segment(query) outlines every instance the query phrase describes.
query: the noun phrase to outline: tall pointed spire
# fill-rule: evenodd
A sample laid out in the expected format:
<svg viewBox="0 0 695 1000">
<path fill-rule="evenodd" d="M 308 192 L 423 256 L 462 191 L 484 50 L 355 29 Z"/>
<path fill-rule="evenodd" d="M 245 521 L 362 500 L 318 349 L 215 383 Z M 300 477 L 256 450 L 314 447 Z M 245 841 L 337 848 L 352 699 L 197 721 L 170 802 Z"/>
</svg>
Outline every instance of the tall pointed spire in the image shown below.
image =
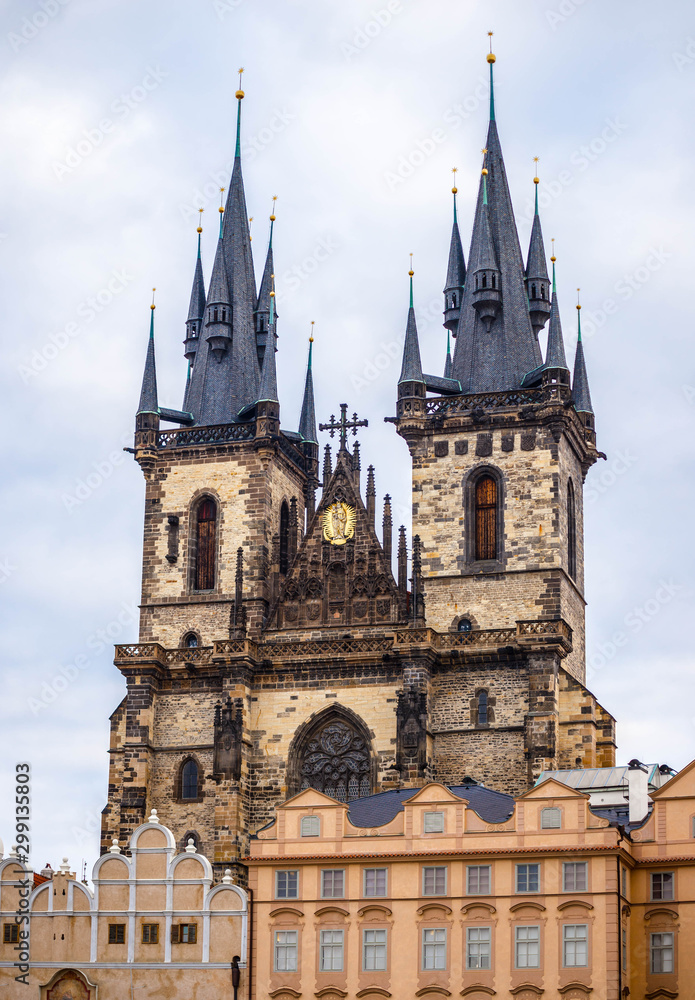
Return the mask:
<svg viewBox="0 0 695 1000">
<path fill-rule="evenodd" d="M 274 307 L 275 295 L 274 286 L 274 274 L 270 274 L 271 288 L 269 294 L 270 308 L 266 354 L 263 367 L 259 392 L 259 401 L 279 403 L 278 395 L 276 367 L 276 341 Z"/>
<path fill-rule="evenodd" d="M 151 307 L 151 316 L 149 338 L 139 403 L 137 414 L 148 413 L 159 414 L 155 356 L 154 333 L 154 292 L 153 288 L 153 301 Z"/>
<path fill-rule="evenodd" d="M 243 89 L 236 92 L 237 103 L 236 143 L 234 164 L 225 208 L 223 213 L 220 246 L 217 254 L 224 263 L 229 307 L 228 350 L 221 351 L 220 345 L 214 349 L 208 343 L 210 336 L 219 336 L 209 324 L 208 316 L 203 332 L 204 343 L 199 344 L 197 362 L 193 367 L 189 406 L 196 424 L 207 425 L 234 422 L 239 419 L 239 414 L 257 401 L 260 381 L 260 370 L 254 325 L 254 314 L 257 304 L 249 225 L 241 168 L 241 102 L 244 96 Z M 207 313 L 212 302 L 211 294 L 219 294 L 212 281 L 207 298 Z M 218 278 L 213 267 L 213 280 Z"/>
<path fill-rule="evenodd" d="M 412 253 L 411 256 L 411 267 L 409 271 L 410 287 L 410 302 L 409 306 L 401 372 L 398 384 L 417 382 L 424 384 L 416 322 L 413 301 L 413 284 Z"/>
<path fill-rule="evenodd" d="M 535 210 L 531 234 L 525 275 L 530 317 L 534 333 L 538 334 L 547 321 L 550 311 L 549 281 L 541 226 L 538 208 L 538 191 L 539 177 L 534 175 L 535 197 Z M 534 163 L 538 163 L 538 157 L 534 157 Z"/>
<path fill-rule="evenodd" d="M 541 352 L 532 328 L 528 310 L 525 282 L 525 271 L 494 114 L 494 100 L 491 100 L 491 118 L 488 128 L 485 157 L 486 174 L 481 175 L 462 306 L 453 361 L 453 378 L 458 380 L 464 393 L 507 390 L 520 387 L 526 373 L 538 367 L 542 362 Z M 500 293 L 500 308 L 495 316 L 490 317 L 488 312 L 474 308 L 476 296 L 474 271 L 490 252 L 491 245 L 493 253 L 492 265 L 500 271 L 496 290 Z M 479 299 L 483 276 L 490 279 L 493 275 L 480 273 L 478 288 Z M 491 68 L 495 60 L 491 52 L 488 58 Z"/>
<path fill-rule="evenodd" d="M 198 248 L 188 314 L 186 322 L 186 338 L 184 342 L 185 348 L 184 355 L 190 363 L 195 357 L 200 336 L 205 309 L 206 298 L 201 256 L 201 241 L 202 227 L 200 223 L 197 229 L 198 237 Z M 203 209 L 198 209 L 201 214 Z"/>
<path fill-rule="evenodd" d="M 488 34 L 490 41 L 490 51 L 487 57 L 487 61 L 490 69 L 490 109 L 489 113 L 490 121 L 495 121 L 494 89 L 494 83 L 493 66 L 496 60 L 495 56 L 492 52 L 492 39 L 493 33 L 491 30 Z"/>
<path fill-rule="evenodd" d="M 276 196 L 273 196 L 273 209 L 270 216 L 270 230 L 267 254 L 259 292 L 257 308 L 255 314 L 255 324 L 256 340 L 259 363 L 262 368 L 268 333 L 270 309 L 271 276 L 275 273 L 273 251 L 273 234 L 274 224 L 276 220 L 275 207 Z M 275 310 L 275 322 L 278 317 L 277 310 Z"/>
<path fill-rule="evenodd" d="M 449 330 L 455 330 L 458 325 L 466 273 L 464 257 L 458 224 L 456 199 L 458 190 L 456 184 L 452 187 L 453 201 L 453 222 L 446 281 L 446 286 L 444 290 L 445 305 L 444 316 L 444 326 Z M 455 177 L 458 168 L 452 168 Z"/>
<path fill-rule="evenodd" d="M 555 265 L 556 259 L 554 252 L 551 258 L 552 266 L 552 298 L 545 367 L 547 369 L 564 369 L 569 371 L 566 359 L 562 331 L 557 295 Z"/>
<path fill-rule="evenodd" d="M 450 331 L 447 331 L 447 350 L 444 371 L 444 377 L 449 379 L 453 378 L 453 367 L 451 351 L 451 335 Z"/>
<path fill-rule="evenodd" d="M 304 392 L 300 416 L 298 431 L 304 441 L 318 444 L 315 414 L 315 408 L 312 363 L 313 345 L 314 340 L 313 333 L 314 322 L 312 321 L 312 331 L 309 341 L 309 350 Z"/>
<path fill-rule="evenodd" d="M 590 393 L 581 334 L 581 305 L 577 303 L 577 340 L 572 387 L 572 400 L 578 413 L 594 414 Z"/>
</svg>

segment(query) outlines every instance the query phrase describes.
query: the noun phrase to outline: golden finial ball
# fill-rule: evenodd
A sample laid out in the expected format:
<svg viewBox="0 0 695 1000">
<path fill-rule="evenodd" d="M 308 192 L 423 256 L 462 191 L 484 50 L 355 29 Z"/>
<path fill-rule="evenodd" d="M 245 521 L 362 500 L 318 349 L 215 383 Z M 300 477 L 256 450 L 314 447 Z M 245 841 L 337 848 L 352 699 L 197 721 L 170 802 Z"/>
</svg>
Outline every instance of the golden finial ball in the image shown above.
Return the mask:
<svg viewBox="0 0 695 1000">
<path fill-rule="evenodd" d="M 495 63 L 496 62 L 496 58 L 494 54 L 490 52 L 487 56 L 487 62 L 491 64 Z"/>
<path fill-rule="evenodd" d="M 554 263 L 556 262 L 556 258 L 555 256 L 551 256 L 551 262 Z"/>
<path fill-rule="evenodd" d="M 577 310 L 581 310 L 581 304 L 577 304 L 576 308 Z"/>
<path fill-rule="evenodd" d="M 276 220 L 276 216 L 273 214 L 271 214 L 270 217 L 270 221 L 273 222 Z"/>
<path fill-rule="evenodd" d="M 458 190 L 456 186 L 455 186 L 451 188 L 453 194 L 457 194 Z"/>
<path fill-rule="evenodd" d="M 151 304 L 150 308 L 152 309 L 150 310 L 155 310 L 156 307 L 155 304 Z"/>
<path fill-rule="evenodd" d="M 197 229 L 197 233 L 201 234 L 203 230 L 202 227 L 198 227 Z"/>
<path fill-rule="evenodd" d="M 221 213 L 225 212 L 224 211 L 224 207 L 222 206 L 220 206 L 218 210 Z"/>
<path fill-rule="evenodd" d="M 411 278 L 414 275 L 414 271 L 410 269 L 408 273 Z"/>
<path fill-rule="evenodd" d="M 539 184 L 539 177 L 535 176 L 533 180 L 534 184 Z"/>
<path fill-rule="evenodd" d="M 244 98 L 245 94 L 246 93 L 242 90 L 240 89 L 236 91 L 235 96 L 237 100 L 240 100 Z"/>
<path fill-rule="evenodd" d="M 273 291 L 272 290 L 269 294 L 271 298 L 275 297 L 275 292 Z"/>
<path fill-rule="evenodd" d="M 483 167 L 482 171 L 482 175 L 485 176 L 489 175 L 488 174 L 488 172 L 487 168 Z"/>
<path fill-rule="evenodd" d="M 312 335 L 309 339 L 309 342 L 313 344 L 314 340 L 314 339 Z"/>
</svg>

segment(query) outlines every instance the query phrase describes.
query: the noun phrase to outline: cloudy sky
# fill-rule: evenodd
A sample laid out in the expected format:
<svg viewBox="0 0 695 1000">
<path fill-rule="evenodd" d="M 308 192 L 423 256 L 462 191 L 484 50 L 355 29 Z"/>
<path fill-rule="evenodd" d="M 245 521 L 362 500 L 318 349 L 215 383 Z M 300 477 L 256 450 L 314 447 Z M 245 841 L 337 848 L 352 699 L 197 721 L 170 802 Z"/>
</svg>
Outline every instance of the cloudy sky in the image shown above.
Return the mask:
<svg viewBox="0 0 695 1000">
<path fill-rule="evenodd" d="M 157 286 L 157 358 L 161 404 L 180 408 L 185 376 L 182 341 L 195 253 L 197 209 L 204 206 L 203 256 L 207 274 L 213 259 L 219 186 L 226 185 L 233 149 L 236 69 L 244 65 L 244 172 L 258 272 L 263 263 L 272 195 L 278 195 L 275 243 L 281 338 L 278 359 L 283 424 L 296 429 L 310 321 L 315 320 L 317 409 L 323 420 L 344 400 L 371 423 L 361 438 L 365 463 L 375 462 L 378 492 L 394 495 L 400 521 L 409 522 L 408 449 L 382 417 L 393 413 L 406 314 L 408 253 L 414 252 L 417 310 L 425 368 L 440 371 L 446 350 L 441 311 L 451 218 L 451 167 L 457 166 L 462 237 L 467 248 L 487 118 L 487 30 L 495 31 L 497 117 L 523 246 L 529 237 L 536 154 L 546 243 L 556 237 L 560 300 L 569 355 L 573 354 L 576 288 L 581 285 L 588 365 L 603 461 L 590 472 L 586 486 L 586 564 L 588 685 L 619 721 L 619 756 L 682 766 L 694 756 L 692 465 L 695 435 L 695 373 L 690 293 L 693 272 L 692 111 L 695 87 L 695 30 L 691 4 L 585 0 L 373 0 L 336 4 L 321 0 L 194 0 L 4 0 L 1 17 L 0 160 L 0 256 L 3 279 L 4 529 L 0 554 L 3 606 L 1 838 L 13 842 L 12 781 L 15 760 L 33 765 L 34 864 L 94 861 L 107 782 L 108 719 L 125 687 L 112 662 L 112 643 L 136 639 L 144 481 L 123 447 L 130 443 L 145 351 L 151 288 Z"/>
</svg>

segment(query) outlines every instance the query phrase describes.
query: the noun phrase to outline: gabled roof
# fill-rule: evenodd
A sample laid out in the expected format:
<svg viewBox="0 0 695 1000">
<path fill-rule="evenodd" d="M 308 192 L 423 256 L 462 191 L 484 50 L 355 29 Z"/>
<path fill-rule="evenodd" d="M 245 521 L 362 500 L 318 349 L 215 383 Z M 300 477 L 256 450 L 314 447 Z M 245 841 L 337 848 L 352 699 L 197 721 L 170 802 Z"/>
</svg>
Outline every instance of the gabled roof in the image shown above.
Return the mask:
<svg viewBox="0 0 695 1000">
<path fill-rule="evenodd" d="M 402 810 L 406 801 L 416 796 L 420 790 L 412 789 L 392 790 L 353 800 L 349 805 L 348 818 L 353 825 L 359 827 L 378 827 L 387 824 Z M 514 800 L 512 796 L 492 790 L 476 784 L 444 786 L 454 797 L 468 801 L 468 805 L 480 818 L 489 823 L 504 823 L 510 818 L 514 810 Z"/>
</svg>

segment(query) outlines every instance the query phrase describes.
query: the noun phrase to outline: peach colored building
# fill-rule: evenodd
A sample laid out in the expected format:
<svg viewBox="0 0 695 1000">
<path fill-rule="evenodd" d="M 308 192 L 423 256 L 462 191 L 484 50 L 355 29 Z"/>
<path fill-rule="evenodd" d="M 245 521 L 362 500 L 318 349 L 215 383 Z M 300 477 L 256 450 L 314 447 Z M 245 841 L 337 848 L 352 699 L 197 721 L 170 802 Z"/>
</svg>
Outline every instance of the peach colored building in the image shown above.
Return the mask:
<svg viewBox="0 0 695 1000">
<path fill-rule="evenodd" d="M 196 852 L 191 841 L 183 853 L 178 854 L 172 833 L 154 815 L 132 834 L 127 855 L 115 845 L 95 863 L 92 875 L 93 890 L 75 878 L 66 862 L 48 880 L 33 876 L 13 857 L 0 862 L 0 997 L 4 1000 L 145 1000 L 181 997 L 214 1000 L 234 996 L 233 979 L 239 978 L 239 996 L 247 996 L 246 975 L 248 894 L 227 875 L 215 886 L 209 861 Z M 30 915 L 29 970 L 24 982 L 15 979 L 24 971 L 13 964 L 22 956 L 24 924 L 15 922 L 15 914 L 22 909 L 24 898 Z M 239 971 L 232 972 L 233 960 Z"/>
<path fill-rule="evenodd" d="M 279 807 L 276 820 L 252 839 L 249 880 L 254 896 L 254 966 L 252 991 L 257 1000 L 316 997 L 325 1000 L 464 996 L 466 1000 L 560 998 L 564 1000 L 695 997 L 695 762 L 652 795 L 649 819 L 630 831 L 591 809 L 589 796 L 551 778 L 515 800 L 478 786 L 448 788 L 435 782 L 415 791 L 395 791 L 345 805 L 309 788 Z"/>
</svg>

